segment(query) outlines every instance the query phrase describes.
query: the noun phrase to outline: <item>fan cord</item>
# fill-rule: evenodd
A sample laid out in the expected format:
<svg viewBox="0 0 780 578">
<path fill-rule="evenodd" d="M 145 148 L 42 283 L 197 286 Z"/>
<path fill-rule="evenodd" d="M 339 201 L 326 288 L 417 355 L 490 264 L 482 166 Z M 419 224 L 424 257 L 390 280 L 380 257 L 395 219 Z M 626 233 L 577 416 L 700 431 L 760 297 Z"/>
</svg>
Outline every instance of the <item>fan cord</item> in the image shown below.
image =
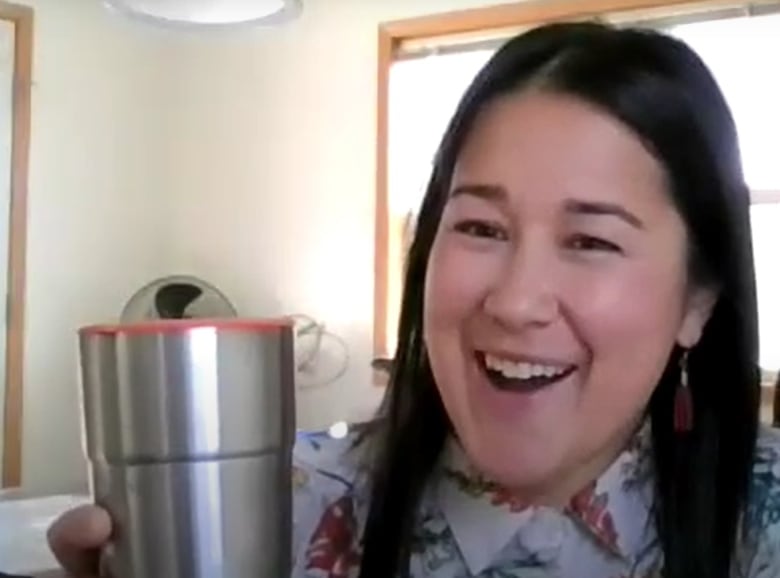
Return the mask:
<svg viewBox="0 0 780 578">
<path fill-rule="evenodd" d="M 323 333 L 323 337 L 332 339 L 340 346 L 344 354 L 344 359 L 341 365 L 333 375 L 327 378 L 311 383 L 303 385 L 303 384 L 298 385 L 298 389 L 302 391 L 316 389 L 327 386 L 337 381 L 346 374 L 349 366 L 349 350 L 345 341 L 338 335 L 325 331 Z"/>
<path fill-rule="evenodd" d="M 332 384 L 345 375 L 348 369 L 350 358 L 348 345 L 343 338 L 331 332 L 327 331 L 324 324 L 305 314 L 295 314 L 288 316 L 293 320 L 297 319 L 302 322 L 302 326 L 295 331 L 295 338 L 299 337 L 314 334 L 315 338 L 314 344 L 303 359 L 296 361 L 296 372 L 302 372 L 313 371 L 324 340 L 331 339 L 339 345 L 343 352 L 343 362 L 334 375 L 316 382 L 303 385 L 298 385 L 297 390 L 307 390 L 319 388 Z"/>
<path fill-rule="evenodd" d="M 296 363 L 296 371 L 306 371 L 312 369 L 316 358 L 320 350 L 323 336 L 326 331 L 324 325 L 319 323 L 314 319 L 306 315 L 301 314 L 297 314 L 292 316 L 305 322 L 304 326 L 294 332 L 296 338 L 314 333 L 315 335 L 315 341 L 305 358 Z"/>
</svg>

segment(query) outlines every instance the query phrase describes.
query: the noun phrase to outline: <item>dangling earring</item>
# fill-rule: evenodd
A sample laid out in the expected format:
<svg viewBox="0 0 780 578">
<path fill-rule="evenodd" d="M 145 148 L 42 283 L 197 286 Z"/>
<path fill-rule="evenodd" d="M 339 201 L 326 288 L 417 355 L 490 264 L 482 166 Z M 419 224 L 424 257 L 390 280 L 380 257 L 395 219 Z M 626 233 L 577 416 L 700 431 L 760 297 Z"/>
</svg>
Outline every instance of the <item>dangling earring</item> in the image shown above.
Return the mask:
<svg viewBox="0 0 780 578">
<path fill-rule="evenodd" d="M 693 403 L 692 396 L 688 381 L 688 351 L 686 350 L 682 355 L 680 361 L 680 382 L 675 392 L 674 407 L 674 431 L 677 433 L 689 433 L 693 428 Z"/>
</svg>

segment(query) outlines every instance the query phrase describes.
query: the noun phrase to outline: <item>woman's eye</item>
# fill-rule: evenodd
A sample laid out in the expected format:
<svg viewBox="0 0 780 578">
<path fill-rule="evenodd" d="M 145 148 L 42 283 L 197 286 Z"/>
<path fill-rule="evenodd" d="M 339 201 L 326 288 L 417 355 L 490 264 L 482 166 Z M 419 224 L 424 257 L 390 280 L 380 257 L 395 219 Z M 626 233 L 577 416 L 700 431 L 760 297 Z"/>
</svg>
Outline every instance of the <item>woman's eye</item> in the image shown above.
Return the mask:
<svg viewBox="0 0 780 578">
<path fill-rule="evenodd" d="M 506 240 L 508 236 L 503 228 L 495 224 L 483 221 L 475 220 L 465 220 L 455 224 L 454 230 L 463 234 L 475 237 L 499 240 Z"/>
<path fill-rule="evenodd" d="M 575 235 L 570 240 L 568 244 L 571 249 L 582 251 L 596 251 L 622 253 L 622 249 L 618 245 L 600 238 L 587 235 Z"/>
</svg>

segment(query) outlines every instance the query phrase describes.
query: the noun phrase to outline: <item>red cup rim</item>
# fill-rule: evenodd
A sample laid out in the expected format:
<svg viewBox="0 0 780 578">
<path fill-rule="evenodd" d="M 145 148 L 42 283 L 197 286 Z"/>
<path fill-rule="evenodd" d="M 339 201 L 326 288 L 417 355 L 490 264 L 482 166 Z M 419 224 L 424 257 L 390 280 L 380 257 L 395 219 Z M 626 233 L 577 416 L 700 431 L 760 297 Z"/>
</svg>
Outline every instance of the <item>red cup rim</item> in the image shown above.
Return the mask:
<svg viewBox="0 0 780 578">
<path fill-rule="evenodd" d="M 78 333 L 85 336 L 106 335 L 156 333 L 168 333 L 185 332 L 193 329 L 206 328 L 229 331 L 268 332 L 274 332 L 294 326 L 294 321 L 289 318 L 252 319 L 242 318 L 204 318 L 202 319 L 183 319 L 155 320 L 117 324 L 101 324 L 86 326 L 79 329 Z"/>
</svg>

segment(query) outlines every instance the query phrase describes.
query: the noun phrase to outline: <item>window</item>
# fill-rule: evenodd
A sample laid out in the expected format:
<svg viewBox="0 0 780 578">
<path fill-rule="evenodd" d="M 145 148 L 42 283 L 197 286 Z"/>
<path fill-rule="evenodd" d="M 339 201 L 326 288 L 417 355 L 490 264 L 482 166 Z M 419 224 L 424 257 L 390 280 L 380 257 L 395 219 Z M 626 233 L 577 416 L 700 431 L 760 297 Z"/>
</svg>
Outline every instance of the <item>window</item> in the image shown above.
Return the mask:
<svg viewBox="0 0 780 578">
<path fill-rule="evenodd" d="M 775 372 L 780 370 L 780 260 L 777 253 L 780 248 L 780 198 L 774 202 L 753 204 L 751 218 L 752 222 L 757 283 L 759 319 L 760 364 L 763 369 Z"/>
<path fill-rule="evenodd" d="M 399 243 L 392 246 L 388 259 L 397 266 L 388 279 L 388 319 L 386 339 L 388 353 L 395 350 L 395 323 L 400 311 L 403 260 L 412 231 L 411 225 L 424 193 L 433 165 L 433 157 L 440 140 L 464 90 L 477 72 L 490 57 L 494 50 L 480 50 L 433 57 L 400 61 L 391 68 L 389 100 L 391 104 L 389 112 L 388 133 L 388 209 L 391 229 L 403 231 Z"/>
<path fill-rule="evenodd" d="M 764 369 L 775 371 L 780 370 L 780 262 L 777 258 L 777 250 L 780 246 L 780 108 L 780 75 L 768 71 L 761 63 L 766 56 L 780 54 L 780 14 L 755 17 L 733 18 L 671 27 L 670 33 L 685 41 L 696 50 L 709 67 L 720 84 L 734 115 L 739 135 L 745 178 L 752 191 L 753 203 L 751 208 L 759 313 L 760 364 Z"/>
<path fill-rule="evenodd" d="M 767 55 L 780 55 L 780 13 L 746 17 L 729 17 L 660 27 L 691 45 L 708 65 L 721 86 L 732 109 L 738 128 L 746 180 L 753 193 L 752 220 L 758 291 L 760 335 L 760 362 L 763 369 L 774 371 L 780 370 L 780 261 L 776 257 L 780 242 L 780 83 L 780 76 L 762 65 Z M 491 55 L 494 48 L 482 48 L 397 60 L 391 67 L 389 80 L 388 153 L 388 209 L 391 223 L 401 223 L 407 227 L 422 198 L 430 173 L 435 150 L 461 95 L 476 73 Z M 395 324 L 398 313 L 403 252 L 401 245 L 389 257 L 397 265 L 388 290 L 388 318 L 387 351 L 394 352 Z"/>
</svg>

